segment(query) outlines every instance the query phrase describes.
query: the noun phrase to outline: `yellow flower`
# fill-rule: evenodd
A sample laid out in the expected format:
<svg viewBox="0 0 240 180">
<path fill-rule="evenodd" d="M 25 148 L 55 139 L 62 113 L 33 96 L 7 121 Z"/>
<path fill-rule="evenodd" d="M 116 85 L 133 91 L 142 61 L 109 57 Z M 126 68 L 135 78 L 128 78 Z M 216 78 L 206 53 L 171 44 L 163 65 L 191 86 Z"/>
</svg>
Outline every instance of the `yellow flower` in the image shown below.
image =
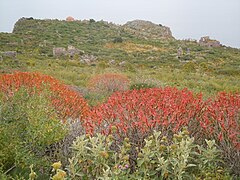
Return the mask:
<svg viewBox="0 0 240 180">
<path fill-rule="evenodd" d="M 125 145 L 126 148 L 131 148 L 131 144 L 127 143 Z"/>
<path fill-rule="evenodd" d="M 139 155 L 138 156 L 139 158 L 143 158 L 144 156 L 141 152 L 137 154 Z"/>
<path fill-rule="evenodd" d="M 128 143 L 129 142 L 129 138 L 125 137 L 124 140 L 124 141 Z"/>
<path fill-rule="evenodd" d="M 161 152 L 165 150 L 166 148 L 166 146 L 164 145 L 160 145 L 159 150 Z"/>
<path fill-rule="evenodd" d="M 109 156 L 109 155 L 106 151 L 102 151 L 99 153 L 102 157 L 107 159 Z"/>
<path fill-rule="evenodd" d="M 55 174 L 52 178 L 52 180 L 64 180 L 65 175 L 66 177 L 66 172 L 60 169 L 57 170 L 57 174 Z"/>
<path fill-rule="evenodd" d="M 129 156 L 127 155 L 126 154 L 123 158 L 123 160 L 128 161 L 129 160 Z"/>
<path fill-rule="evenodd" d="M 29 175 L 29 178 L 32 180 L 34 180 L 36 177 L 37 176 L 35 172 L 31 172 Z"/>
<path fill-rule="evenodd" d="M 111 135 L 112 134 L 108 135 L 109 140 L 112 141 L 113 140 L 113 136 Z"/>
<path fill-rule="evenodd" d="M 66 172 L 60 169 L 58 169 L 57 175 L 58 173 L 61 177 L 65 177 L 66 176 Z"/>
<path fill-rule="evenodd" d="M 166 142 L 167 141 L 167 137 L 165 136 L 163 136 L 162 139 L 163 142 Z"/>
<path fill-rule="evenodd" d="M 60 169 L 60 168 L 62 165 L 60 161 L 59 162 L 53 163 L 52 166 L 54 170 Z"/>
<path fill-rule="evenodd" d="M 112 132 L 116 132 L 117 131 L 117 127 L 116 126 L 112 126 L 111 128 Z"/>
</svg>

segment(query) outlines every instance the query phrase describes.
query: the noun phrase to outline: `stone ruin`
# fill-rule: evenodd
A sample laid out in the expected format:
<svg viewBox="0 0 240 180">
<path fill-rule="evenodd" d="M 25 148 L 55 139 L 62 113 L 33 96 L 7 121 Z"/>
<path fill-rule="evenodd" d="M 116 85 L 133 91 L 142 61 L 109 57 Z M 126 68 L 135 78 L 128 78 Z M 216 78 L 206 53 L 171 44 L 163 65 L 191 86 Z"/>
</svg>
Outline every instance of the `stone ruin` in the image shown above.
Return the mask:
<svg viewBox="0 0 240 180">
<path fill-rule="evenodd" d="M 72 59 L 75 55 L 79 55 L 84 54 L 84 51 L 82 51 L 78 49 L 73 46 L 69 45 L 67 49 L 63 47 L 57 47 L 53 48 L 53 56 L 55 57 L 68 56 Z"/>
<path fill-rule="evenodd" d="M 199 43 L 201 46 L 212 47 L 221 47 L 222 46 L 220 42 L 216 40 L 210 39 L 210 37 L 208 36 L 204 36 L 206 37 L 201 37 L 200 41 L 199 39 Z"/>
</svg>

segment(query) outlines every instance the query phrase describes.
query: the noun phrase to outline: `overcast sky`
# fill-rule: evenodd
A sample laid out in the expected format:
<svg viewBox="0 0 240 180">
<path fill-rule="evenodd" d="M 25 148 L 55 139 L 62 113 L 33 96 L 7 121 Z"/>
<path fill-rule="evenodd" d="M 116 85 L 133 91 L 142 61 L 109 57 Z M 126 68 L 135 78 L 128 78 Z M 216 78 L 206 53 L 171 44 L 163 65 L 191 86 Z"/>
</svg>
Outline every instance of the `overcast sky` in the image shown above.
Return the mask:
<svg viewBox="0 0 240 180">
<path fill-rule="evenodd" d="M 162 24 L 170 27 L 174 36 L 178 39 L 182 39 L 189 38 L 198 39 L 202 36 L 208 35 L 214 39 L 220 40 L 222 44 L 229 46 L 240 48 L 240 0 L 0 0 L 0 32 L 11 32 L 16 21 L 22 17 L 32 17 L 42 19 L 46 18 L 51 19 L 64 19 L 68 16 L 72 16 L 76 19 L 88 19 L 92 18 L 96 20 L 104 20 L 113 22 L 119 24 L 123 24 L 130 20 L 139 19 L 148 20 L 158 24 Z"/>
</svg>

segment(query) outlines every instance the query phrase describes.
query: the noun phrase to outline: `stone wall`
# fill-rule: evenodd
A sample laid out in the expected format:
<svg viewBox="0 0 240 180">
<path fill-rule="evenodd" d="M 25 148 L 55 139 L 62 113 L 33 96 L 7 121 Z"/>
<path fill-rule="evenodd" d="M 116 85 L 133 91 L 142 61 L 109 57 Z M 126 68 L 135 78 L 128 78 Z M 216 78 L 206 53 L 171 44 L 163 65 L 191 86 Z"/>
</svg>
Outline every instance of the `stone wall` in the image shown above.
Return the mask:
<svg viewBox="0 0 240 180">
<path fill-rule="evenodd" d="M 212 47 L 220 47 L 221 45 L 221 43 L 219 41 L 211 39 L 210 38 L 209 36 L 204 36 L 206 37 L 201 37 L 200 41 L 199 39 L 199 43 L 201 46 Z"/>
</svg>

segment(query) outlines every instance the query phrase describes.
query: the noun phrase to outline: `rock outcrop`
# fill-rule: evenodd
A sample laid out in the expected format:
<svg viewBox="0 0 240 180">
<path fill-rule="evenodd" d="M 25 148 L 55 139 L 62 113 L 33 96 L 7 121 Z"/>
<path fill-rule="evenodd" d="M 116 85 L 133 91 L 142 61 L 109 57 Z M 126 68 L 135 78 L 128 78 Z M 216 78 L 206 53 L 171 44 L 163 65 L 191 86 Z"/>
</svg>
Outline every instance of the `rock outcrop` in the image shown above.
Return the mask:
<svg viewBox="0 0 240 180">
<path fill-rule="evenodd" d="M 84 63 L 89 64 L 89 65 L 97 60 L 97 56 L 96 58 L 95 56 L 86 54 L 87 55 L 82 55 L 80 58 L 80 62 Z"/>
<path fill-rule="evenodd" d="M 139 20 L 133 20 L 135 21 L 130 21 L 123 25 L 122 27 L 124 30 L 129 32 L 141 38 L 150 39 L 173 39 L 172 33 L 169 27 L 163 26 L 160 24 L 158 25 L 153 23 L 149 21 Z"/>
<path fill-rule="evenodd" d="M 61 47 L 55 47 L 57 48 L 53 48 L 53 56 L 55 57 L 66 56 L 67 54 L 67 52 L 65 48 Z"/>
<path fill-rule="evenodd" d="M 23 22 L 31 20 L 35 20 L 34 19 L 33 17 L 25 18 L 27 17 L 23 17 L 21 18 L 14 24 L 13 33 L 15 33 L 19 30 L 17 29 L 21 29 L 22 23 L 25 24 Z"/>
<path fill-rule="evenodd" d="M 17 56 L 17 52 L 15 51 L 4 51 L 6 52 L 1 52 L 2 56 L 2 58 L 5 57 L 7 57 L 15 59 Z"/>
</svg>

